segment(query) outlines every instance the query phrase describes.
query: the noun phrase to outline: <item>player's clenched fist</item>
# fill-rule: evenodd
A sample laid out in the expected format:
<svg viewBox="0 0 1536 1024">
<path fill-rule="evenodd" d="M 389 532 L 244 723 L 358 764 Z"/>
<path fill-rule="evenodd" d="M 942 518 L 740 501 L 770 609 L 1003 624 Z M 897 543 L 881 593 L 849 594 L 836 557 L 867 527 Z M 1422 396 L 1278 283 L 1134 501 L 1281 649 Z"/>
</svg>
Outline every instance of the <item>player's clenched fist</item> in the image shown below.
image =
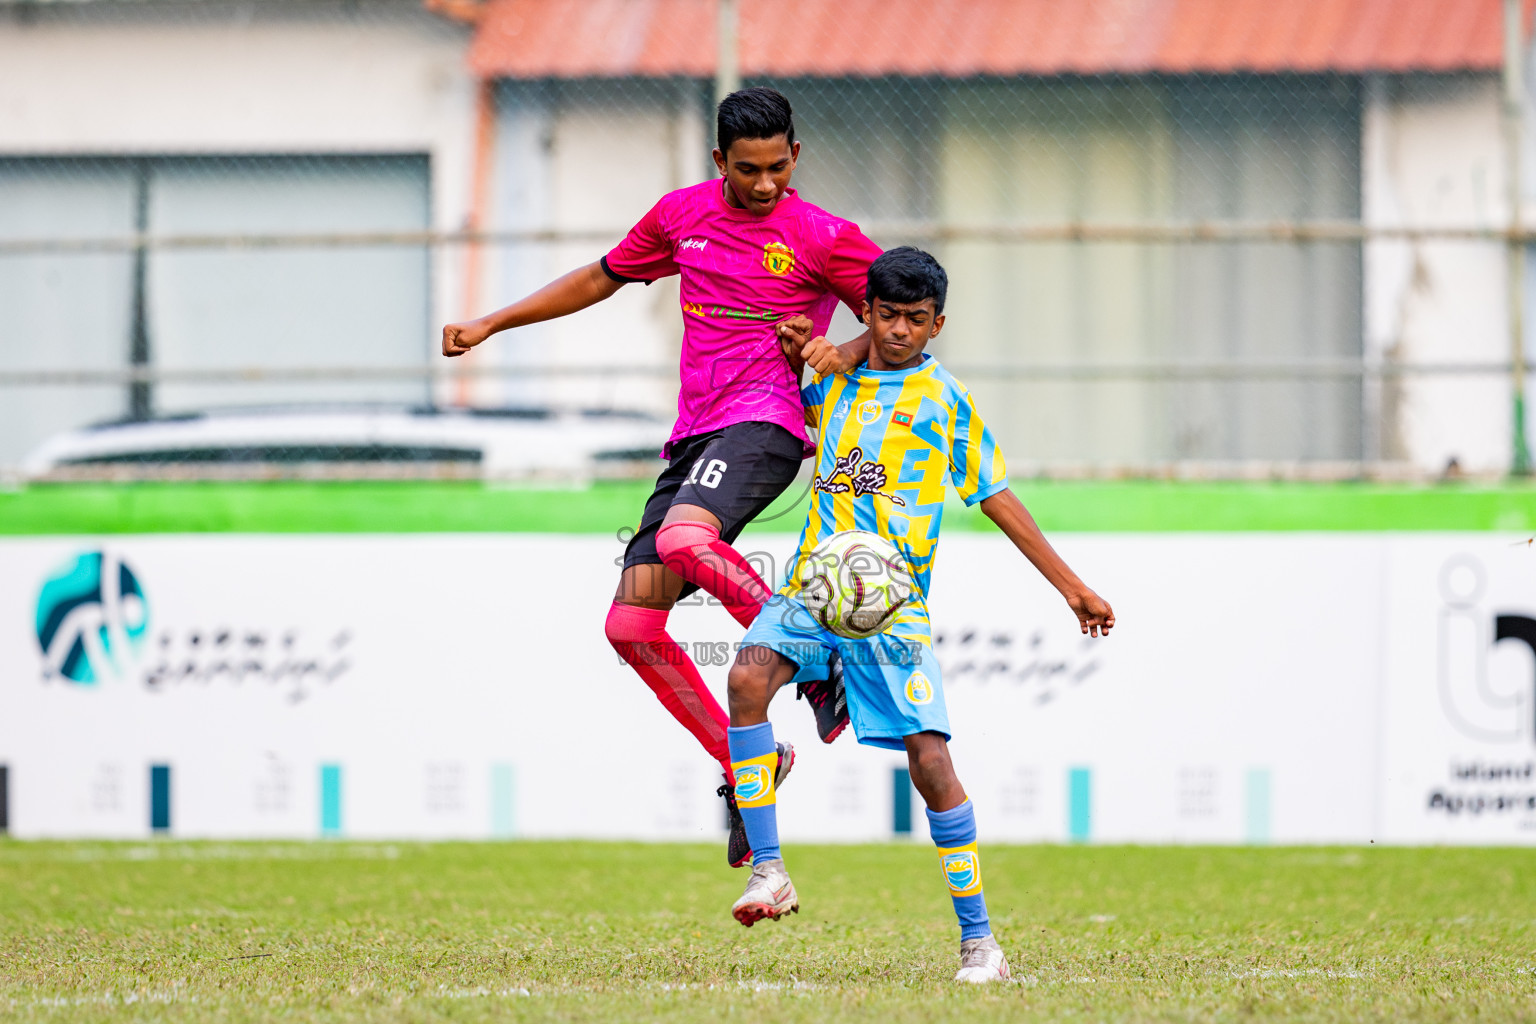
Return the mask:
<svg viewBox="0 0 1536 1024">
<path fill-rule="evenodd" d="M 775 324 L 781 348 L 786 357 L 795 357 L 810 340 L 814 329 L 814 322 L 804 314 L 798 314 Z"/>
<path fill-rule="evenodd" d="M 445 357 L 452 357 L 462 355 L 488 338 L 491 332 L 480 320 L 474 320 L 465 322 L 449 324 L 443 328 L 442 350 Z"/>
<path fill-rule="evenodd" d="M 1068 604 L 1079 619 L 1081 632 L 1097 637 L 1101 635 L 1106 636 L 1115 623 L 1115 617 L 1111 606 L 1090 589 L 1085 588 L 1067 596 Z"/>
<path fill-rule="evenodd" d="M 805 343 L 800 354 L 806 365 L 815 370 L 819 375 L 844 374 L 854 369 L 857 364 L 838 347 L 832 344 L 823 336 L 817 336 Z"/>
<path fill-rule="evenodd" d="M 812 337 L 814 324 L 809 317 L 802 313 L 779 322 L 776 326 L 781 347 L 786 357 L 798 372 L 801 366 L 810 366 L 818 375 L 842 374 L 853 370 L 858 363 L 837 346 L 833 345 L 823 336 Z"/>
</svg>

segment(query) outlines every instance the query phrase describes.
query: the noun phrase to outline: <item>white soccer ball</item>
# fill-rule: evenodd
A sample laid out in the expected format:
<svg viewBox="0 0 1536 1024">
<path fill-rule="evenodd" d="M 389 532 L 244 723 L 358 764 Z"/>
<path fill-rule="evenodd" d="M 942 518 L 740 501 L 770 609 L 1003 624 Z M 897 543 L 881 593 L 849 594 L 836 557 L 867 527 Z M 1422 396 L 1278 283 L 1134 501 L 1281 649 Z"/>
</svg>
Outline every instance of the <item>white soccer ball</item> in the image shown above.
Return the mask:
<svg viewBox="0 0 1536 1024">
<path fill-rule="evenodd" d="M 801 564 L 798 574 L 799 599 L 822 625 L 839 636 L 857 639 L 872 637 L 888 628 L 902 608 L 919 598 L 919 591 L 910 568 L 897 548 L 878 534 L 857 530 L 840 531 L 819 543 Z"/>
</svg>

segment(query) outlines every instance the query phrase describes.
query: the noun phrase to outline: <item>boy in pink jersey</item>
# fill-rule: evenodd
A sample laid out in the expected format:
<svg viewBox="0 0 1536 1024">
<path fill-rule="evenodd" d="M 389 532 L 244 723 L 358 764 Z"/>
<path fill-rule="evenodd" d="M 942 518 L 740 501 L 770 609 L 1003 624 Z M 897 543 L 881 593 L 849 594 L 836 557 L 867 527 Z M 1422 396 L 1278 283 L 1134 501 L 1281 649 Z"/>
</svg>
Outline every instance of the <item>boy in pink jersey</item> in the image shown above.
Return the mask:
<svg viewBox="0 0 1536 1024">
<path fill-rule="evenodd" d="M 795 479 L 801 460 L 815 451 L 805 434 L 798 365 L 792 367 L 781 352 L 780 335 L 794 348 L 807 337 L 800 356 L 819 373 L 847 372 L 866 358 L 869 334 L 837 347 L 823 338 L 838 300 L 861 312 L 868 267 L 881 252 L 855 225 L 801 200 L 788 185 L 799 153 L 789 102 L 775 90 L 758 87 L 732 93 L 718 106 L 715 162 L 722 177 L 666 194 L 611 252 L 596 263 L 573 271 L 532 295 L 483 318 L 444 327 L 443 355 L 458 356 L 500 331 L 567 315 L 609 297 L 624 285 L 679 274 L 684 325 L 677 420 L 662 456 L 668 460 L 628 548 L 605 630 L 608 641 L 721 766 L 728 784 L 720 788 L 732 817 L 728 861 L 739 867 L 751 854 L 732 791 L 727 718 L 686 653 L 664 630 L 675 601 L 701 587 L 720 600 L 743 627 L 749 626 L 772 592 L 730 543 Z M 827 743 L 848 723 L 836 676 L 802 684 Z M 780 744 L 775 781 L 782 781 L 793 762 L 793 749 Z"/>
</svg>

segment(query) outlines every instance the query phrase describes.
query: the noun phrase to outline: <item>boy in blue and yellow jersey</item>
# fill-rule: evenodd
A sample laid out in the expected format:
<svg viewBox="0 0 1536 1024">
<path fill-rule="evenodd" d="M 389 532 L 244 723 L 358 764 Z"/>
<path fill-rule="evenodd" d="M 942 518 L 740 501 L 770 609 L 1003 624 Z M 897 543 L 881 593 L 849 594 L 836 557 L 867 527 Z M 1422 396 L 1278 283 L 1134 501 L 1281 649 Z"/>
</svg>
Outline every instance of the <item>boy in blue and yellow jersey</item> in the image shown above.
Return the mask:
<svg viewBox="0 0 1536 1024">
<path fill-rule="evenodd" d="M 1115 623 L 1111 607 L 1080 580 L 1046 541 L 1027 511 L 1007 486 L 1005 462 L 966 388 L 923 349 L 942 329 L 947 276 L 933 256 L 909 246 L 883 253 L 870 267 L 863 315 L 873 334 L 867 362 L 845 375 L 819 377 L 802 390 L 808 417 L 819 429 L 813 497 L 801 542 L 786 583 L 751 625 L 729 677 L 730 745 L 737 798 L 753 853 L 753 876 L 732 914 L 745 925 L 798 909 L 798 897 L 783 864 L 776 827 L 773 761 L 776 747 L 766 710 L 774 693 L 804 669 L 820 667 L 835 652 L 842 657 L 849 715 L 859 742 L 908 751 L 911 779 L 926 803 L 930 830 L 961 927 L 961 966 L 956 981 L 984 982 L 1009 978 L 1009 965 L 987 922 L 973 808 L 952 767 L 940 668 L 932 652 L 926 599 L 949 480 L 969 506 L 977 503 L 1064 597 L 1087 635 L 1106 635 Z M 821 627 L 797 598 L 799 566 L 823 539 L 849 528 L 876 532 L 891 541 L 908 561 L 924 598 L 903 609 L 885 632 L 863 641 L 842 638 Z"/>
</svg>

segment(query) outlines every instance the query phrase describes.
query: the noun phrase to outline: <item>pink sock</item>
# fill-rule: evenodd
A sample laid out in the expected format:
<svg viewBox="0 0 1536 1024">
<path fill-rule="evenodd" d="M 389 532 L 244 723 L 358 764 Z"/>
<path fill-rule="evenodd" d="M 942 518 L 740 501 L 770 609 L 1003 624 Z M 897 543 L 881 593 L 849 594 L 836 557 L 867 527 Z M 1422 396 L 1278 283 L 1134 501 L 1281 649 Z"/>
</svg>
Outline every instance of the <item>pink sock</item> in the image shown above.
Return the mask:
<svg viewBox="0 0 1536 1024">
<path fill-rule="evenodd" d="M 626 605 L 615 602 L 610 608 L 605 625 L 607 639 L 623 659 L 633 667 L 677 721 L 685 727 L 722 766 L 728 779 L 732 775 L 727 733 L 728 718 L 706 686 L 688 655 L 664 630 L 668 611 Z"/>
<path fill-rule="evenodd" d="M 751 566 L 730 546 L 721 540 L 718 529 L 705 523 L 682 521 L 662 526 L 656 536 L 657 551 L 667 567 L 719 599 L 741 626 L 750 626 L 771 592 Z"/>
</svg>

